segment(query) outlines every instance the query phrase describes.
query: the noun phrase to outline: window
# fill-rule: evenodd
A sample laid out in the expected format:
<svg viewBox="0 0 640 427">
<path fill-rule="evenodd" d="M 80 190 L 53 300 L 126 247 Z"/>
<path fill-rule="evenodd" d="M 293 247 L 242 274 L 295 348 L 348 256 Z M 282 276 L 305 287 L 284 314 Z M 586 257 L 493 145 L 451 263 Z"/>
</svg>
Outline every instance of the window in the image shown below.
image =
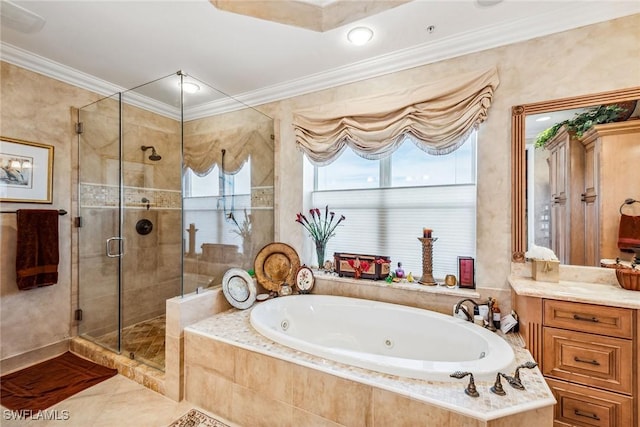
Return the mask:
<svg viewBox="0 0 640 427">
<path fill-rule="evenodd" d="M 221 174 L 217 165 L 206 175 L 202 177 L 195 174 L 191 169 L 187 169 L 184 179 L 185 187 L 185 197 L 189 198 L 198 197 L 211 197 L 238 194 L 249 194 L 251 187 L 251 161 L 250 158 L 237 174 L 233 175 L 229 174 Z M 221 187 L 221 183 L 225 184 Z"/>
<path fill-rule="evenodd" d="M 348 218 L 338 228 L 334 237 L 330 240 L 326 251 L 329 256 L 335 252 L 351 252 L 365 254 L 391 256 L 393 270 L 400 260 L 406 273 L 411 272 L 417 280 L 422 272 L 422 247 L 417 238 L 421 237 L 423 227 L 431 228 L 438 239 L 434 244 L 433 259 L 434 277 L 443 279 L 446 274 L 457 274 L 457 256 L 475 256 L 476 186 L 476 135 L 474 131 L 464 144 L 457 150 L 447 155 L 433 156 L 419 149 L 407 138 L 391 157 L 378 161 L 363 159 L 348 149 L 335 161 L 327 166 L 315 168 L 315 181 L 311 201 L 313 207 L 329 206 L 331 210 Z"/>
<path fill-rule="evenodd" d="M 374 161 L 365 159 L 355 154 L 351 149 L 347 148 L 343 152 L 340 157 L 330 164 L 324 167 L 320 167 L 316 168 L 316 190 L 358 189 L 359 188 L 378 188 L 380 185 L 380 161 Z"/>
<path fill-rule="evenodd" d="M 196 175 L 191 169 L 187 169 L 185 176 L 185 197 L 197 197 L 218 196 L 220 193 L 219 187 L 220 177 L 218 166 L 216 164 L 210 173 L 203 177 Z"/>
<path fill-rule="evenodd" d="M 235 224 L 227 219 L 227 215 L 232 211 L 240 223 L 244 217 L 244 208 L 250 215 L 251 203 L 251 158 L 243 166 L 239 172 L 233 175 L 221 173 L 217 164 L 207 176 L 199 177 L 188 168 L 184 175 L 184 224 L 194 223 L 198 230 L 196 237 L 196 249 L 199 253 L 201 243 L 208 243 L 241 244 L 241 238 L 232 230 L 236 230 Z M 185 233 L 185 239 L 189 238 Z"/>
</svg>

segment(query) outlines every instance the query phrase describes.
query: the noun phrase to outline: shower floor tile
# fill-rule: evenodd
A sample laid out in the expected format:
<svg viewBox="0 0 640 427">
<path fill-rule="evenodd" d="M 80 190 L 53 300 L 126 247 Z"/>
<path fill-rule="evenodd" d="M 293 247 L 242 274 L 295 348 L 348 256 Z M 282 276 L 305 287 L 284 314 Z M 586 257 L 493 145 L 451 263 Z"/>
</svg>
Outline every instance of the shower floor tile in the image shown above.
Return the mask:
<svg viewBox="0 0 640 427">
<path fill-rule="evenodd" d="M 124 328 L 122 332 L 122 353 L 126 355 L 133 351 L 135 359 L 159 369 L 164 370 L 165 362 L 165 342 L 166 320 L 165 314 L 155 318 L 144 321 Z M 96 338 L 96 341 L 111 348 L 117 348 L 117 330 Z"/>
</svg>

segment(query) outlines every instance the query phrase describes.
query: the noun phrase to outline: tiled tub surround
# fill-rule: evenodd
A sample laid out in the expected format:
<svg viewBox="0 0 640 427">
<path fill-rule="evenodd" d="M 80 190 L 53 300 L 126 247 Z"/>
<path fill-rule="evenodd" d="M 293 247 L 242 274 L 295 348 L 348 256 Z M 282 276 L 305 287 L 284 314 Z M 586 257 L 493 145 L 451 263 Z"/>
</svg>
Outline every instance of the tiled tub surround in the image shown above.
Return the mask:
<svg viewBox="0 0 640 427">
<path fill-rule="evenodd" d="M 475 381 L 481 397 L 472 399 L 463 392 L 468 380 L 435 381 L 417 380 L 379 373 L 330 361 L 274 343 L 256 332 L 249 323 L 250 310 L 241 311 L 233 309 L 185 327 L 185 398 L 193 403 L 242 425 L 303 425 L 352 426 L 361 425 L 384 426 L 394 425 L 483 426 L 540 426 L 552 424 L 552 407 L 555 401 L 537 368 L 520 373 L 526 387 L 524 391 L 515 390 L 505 383 L 506 396 L 499 396 L 488 391 L 494 382 Z M 532 360 L 518 335 L 504 336 L 514 348 L 517 364 Z"/>
</svg>

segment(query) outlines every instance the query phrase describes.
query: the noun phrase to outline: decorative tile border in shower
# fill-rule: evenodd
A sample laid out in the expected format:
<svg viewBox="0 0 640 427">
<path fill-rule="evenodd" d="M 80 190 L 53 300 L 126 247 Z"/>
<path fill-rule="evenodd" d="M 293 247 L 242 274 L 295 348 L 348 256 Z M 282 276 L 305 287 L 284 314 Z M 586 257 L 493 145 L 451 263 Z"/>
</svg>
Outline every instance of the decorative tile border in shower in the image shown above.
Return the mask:
<svg viewBox="0 0 640 427">
<path fill-rule="evenodd" d="M 450 381 L 441 381 L 421 380 L 395 376 L 347 365 L 318 357 L 283 346 L 264 337 L 255 331 L 249 321 L 250 310 L 240 310 L 232 309 L 194 324 L 184 329 L 230 344 L 249 350 L 319 370 L 343 378 L 387 390 L 479 419 L 490 420 L 537 408 L 555 404 L 553 396 L 538 368 L 520 373 L 527 390 L 515 390 L 505 384 L 507 395 L 499 396 L 489 391 L 494 381 L 476 381 L 476 385 L 481 395 L 480 398 L 471 398 L 464 393 L 466 382 L 454 380 Z M 516 334 L 500 334 L 512 346 L 518 364 L 533 360 L 530 354 L 525 348 L 522 338 Z"/>
<path fill-rule="evenodd" d="M 133 208 L 140 207 L 146 207 L 147 202 L 143 202 L 142 199 L 147 199 L 151 207 L 165 209 L 182 209 L 182 198 L 181 191 L 175 190 L 134 187 L 124 187 L 124 199 L 125 207 L 129 207 Z M 118 205 L 119 201 L 119 187 L 115 185 L 98 184 L 88 183 L 80 183 L 80 204 L 82 208 L 91 207 L 114 207 Z"/>
</svg>

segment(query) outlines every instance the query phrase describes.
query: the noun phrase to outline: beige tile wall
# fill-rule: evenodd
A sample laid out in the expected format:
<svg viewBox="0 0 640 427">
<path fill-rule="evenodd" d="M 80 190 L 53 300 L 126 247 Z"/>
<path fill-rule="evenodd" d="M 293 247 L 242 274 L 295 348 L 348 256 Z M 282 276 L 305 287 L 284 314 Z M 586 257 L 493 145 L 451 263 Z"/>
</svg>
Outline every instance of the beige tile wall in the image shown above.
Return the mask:
<svg viewBox="0 0 640 427">
<path fill-rule="evenodd" d="M 198 321 L 227 310 L 231 308 L 220 288 L 215 289 L 208 289 L 198 294 L 192 293 L 179 297 L 172 298 L 166 301 L 166 325 L 165 348 L 165 379 L 164 388 L 166 396 L 174 400 L 179 401 L 183 399 L 184 395 L 184 328 Z"/>
<path fill-rule="evenodd" d="M 552 425 L 552 406 L 490 421 L 481 421 L 381 389 L 341 378 L 306 367 L 253 352 L 188 331 L 185 335 L 185 399 L 241 425 L 262 426 L 298 426 L 302 425 L 335 426 L 463 426 L 480 427 L 516 425 L 529 426 Z"/>
</svg>

